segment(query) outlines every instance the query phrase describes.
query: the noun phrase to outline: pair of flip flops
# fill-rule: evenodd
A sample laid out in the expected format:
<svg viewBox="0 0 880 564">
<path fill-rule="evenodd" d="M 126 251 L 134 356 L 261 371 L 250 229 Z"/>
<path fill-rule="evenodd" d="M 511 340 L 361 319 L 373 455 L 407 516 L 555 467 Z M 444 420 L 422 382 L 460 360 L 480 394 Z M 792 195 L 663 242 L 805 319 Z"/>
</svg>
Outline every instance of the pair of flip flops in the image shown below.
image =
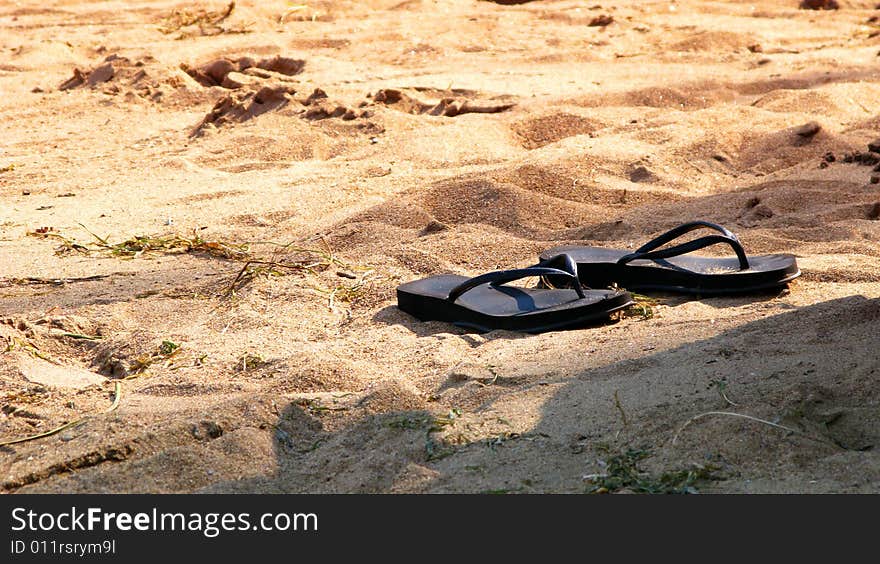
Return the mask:
<svg viewBox="0 0 880 564">
<path fill-rule="evenodd" d="M 398 308 L 422 320 L 438 320 L 481 331 L 501 329 L 534 333 L 585 326 L 602 320 L 633 303 L 632 295 L 619 287 L 641 292 L 654 291 L 714 295 L 759 292 L 783 286 L 800 275 L 795 257 L 787 253 L 748 257 L 736 234 L 723 227 L 706 221 L 697 221 L 683 224 L 660 235 L 634 251 L 578 246 L 555 247 L 542 253 L 537 264 L 525 268 L 492 272 L 472 278 L 453 275 L 434 276 L 404 284 L 397 288 Z M 733 250 L 735 257 L 721 258 L 689 255 L 695 251 L 717 244 L 725 244 Z M 690 231 L 706 228 L 719 232 L 672 246 L 663 247 Z M 537 288 L 514 287 L 507 283 L 529 277 L 539 277 L 543 283 Z M 589 288 L 608 287 L 612 289 L 597 290 Z"/>
</svg>

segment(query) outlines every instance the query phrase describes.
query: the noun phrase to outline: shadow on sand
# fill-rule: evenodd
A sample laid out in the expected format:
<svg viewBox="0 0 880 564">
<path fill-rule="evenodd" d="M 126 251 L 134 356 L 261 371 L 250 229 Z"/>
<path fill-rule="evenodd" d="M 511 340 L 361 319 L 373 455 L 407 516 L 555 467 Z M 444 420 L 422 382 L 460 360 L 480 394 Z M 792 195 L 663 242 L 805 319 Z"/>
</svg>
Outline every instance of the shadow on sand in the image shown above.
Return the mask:
<svg viewBox="0 0 880 564">
<path fill-rule="evenodd" d="M 271 476 L 213 484 L 209 492 L 584 492 L 590 486 L 583 476 L 606 473 L 608 456 L 638 448 L 647 455 L 637 466 L 648 477 L 695 467 L 712 468 L 712 479 L 695 485 L 703 491 L 766 492 L 880 491 L 880 409 L 879 300 L 852 295 L 764 318 L 682 346 L 578 373 L 557 383 L 527 382 L 517 386 L 489 385 L 483 406 L 464 415 L 439 402 L 436 408 L 371 413 L 369 394 L 350 407 L 362 413 L 339 428 L 327 414 L 297 403 L 286 406 L 278 419 L 275 446 L 278 470 Z M 531 425 L 516 430 L 506 426 L 502 416 L 525 400 L 540 403 L 540 412 Z M 699 414 L 720 411 L 747 415 L 764 421 L 721 414 L 692 419 Z"/>
</svg>

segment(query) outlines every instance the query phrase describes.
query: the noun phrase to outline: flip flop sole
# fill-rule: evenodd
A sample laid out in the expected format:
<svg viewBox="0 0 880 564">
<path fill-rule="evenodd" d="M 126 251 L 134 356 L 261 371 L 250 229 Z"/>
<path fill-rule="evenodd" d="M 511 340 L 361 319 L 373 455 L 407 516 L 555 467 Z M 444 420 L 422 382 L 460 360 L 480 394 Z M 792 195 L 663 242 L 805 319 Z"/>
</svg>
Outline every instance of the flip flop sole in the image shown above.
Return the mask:
<svg viewBox="0 0 880 564">
<path fill-rule="evenodd" d="M 801 272 L 799 271 L 785 278 L 766 283 L 746 286 L 730 287 L 721 287 L 717 288 L 706 284 L 699 286 L 689 286 L 654 284 L 631 283 L 625 286 L 628 289 L 639 293 L 650 292 L 662 292 L 699 295 L 729 295 L 758 293 L 766 291 L 781 289 L 791 281 L 800 276 Z"/>
<path fill-rule="evenodd" d="M 740 270 L 737 259 L 696 256 L 681 256 L 660 260 L 637 260 L 621 265 L 616 262 L 630 251 L 593 247 L 559 247 L 546 251 L 542 256 L 560 252 L 569 253 L 577 264 L 579 277 L 582 282 L 593 287 L 605 287 L 613 284 L 635 291 L 664 291 L 682 293 L 714 295 L 758 292 L 784 286 L 801 274 L 794 256 L 789 254 L 762 255 L 749 258 L 750 269 Z M 551 277 L 550 283 L 556 285 Z"/>
<path fill-rule="evenodd" d="M 459 326 L 484 332 L 499 329 L 534 333 L 585 326 L 605 320 L 613 313 L 634 303 L 629 292 L 610 290 L 586 290 L 584 298 L 579 298 L 573 289 L 537 289 L 485 284 L 471 290 L 451 303 L 447 298 L 450 290 L 467 279 L 461 276 L 443 275 L 431 277 L 401 285 L 397 290 L 398 308 L 421 320 L 433 320 L 449 322 Z"/>
</svg>

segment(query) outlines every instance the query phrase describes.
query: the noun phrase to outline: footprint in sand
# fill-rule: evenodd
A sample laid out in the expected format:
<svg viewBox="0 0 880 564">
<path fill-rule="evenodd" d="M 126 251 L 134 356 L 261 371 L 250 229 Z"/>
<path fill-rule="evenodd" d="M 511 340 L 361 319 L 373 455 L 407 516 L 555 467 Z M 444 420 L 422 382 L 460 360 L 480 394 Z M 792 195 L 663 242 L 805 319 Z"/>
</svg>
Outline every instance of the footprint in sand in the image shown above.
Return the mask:
<svg viewBox="0 0 880 564">
<path fill-rule="evenodd" d="M 596 120 L 582 116 L 564 112 L 559 112 L 524 119 L 513 124 L 512 129 L 520 140 L 523 147 L 530 150 L 542 147 L 569 137 L 591 134 L 602 126 Z"/>
<path fill-rule="evenodd" d="M 196 137 L 201 135 L 209 128 L 220 128 L 231 124 L 244 122 L 254 118 L 264 113 L 284 107 L 292 100 L 292 96 L 296 91 L 291 87 L 280 85 L 274 86 L 265 86 L 256 91 L 227 95 L 217 102 L 212 109 L 192 131 L 191 136 Z"/>
<path fill-rule="evenodd" d="M 80 389 L 103 382 L 107 379 L 98 374 L 61 360 L 77 353 L 72 343 L 77 339 L 84 339 L 79 343 L 89 343 L 86 333 L 93 332 L 95 328 L 86 320 L 76 316 L 53 316 L 39 319 L 35 321 L 28 321 L 23 318 L 8 318 L 0 319 L 0 340 L 5 346 L 5 351 L 0 354 L 0 363 L 4 368 L 0 373 L 4 376 L 0 381 L 11 376 L 17 380 L 24 380 L 30 383 L 56 388 Z"/>
<path fill-rule="evenodd" d="M 427 102 L 420 99 L 414 94 L 407 93 L 404 89 L 380 89 L 372 97 L 374 102 L 388 106 L 399 111 L 416 115 L 426 115 L 452 117 L 468 113 L 498 113 L 506 111 L 514 107 L 515 103 L 509 102 L 481 101 L 470 99 L 476 95 L 473 91 L 457 90 L 443 91 L 432 89 L 416 88 L 412 89 L 428 95 L 442 94 L 439 100 Z"/>
<path fill-rule="evenodd" d="M 235 89 L 254 84 L 261 79 L 284 79 L 301 73 L 307 63 L 303 60 L 279 56 L 258 60 L 246 56 L 235 59 L 222 58 L 211 61 L 196 68 L 182 67 L 187 74 L 203 86 L 207 87 L 218 86 L 228 89 Z"/>
<path fill-rule="evenodd" d="M 350 108 L 333 102 L 322 89 L 316 88 L 311 94 L 299 102 L 307 108 L 301 113 L 301 117 L 306 120 L 315 121 L 331 118 L 338 118 L 344 121 L 350 121 L 359 118 L 368 118 L 372 116 L 372 112 L 368 110 L 362 110 Z"/>
<path fill-rule="evenodd" d="M 205 87 L 218 87 L 236 91 L 219 100 L 212 109 L 194 129 L 191 136 L 201 136 L 207 129 L 220 128 L 250 120 L 266 112 L 278 110 L 293 102 L 301 107 L 295 111 L 303 120 L 315 121 L 336 118 L 346 121 L 372 117 L 371 111 L 354 109 L 332 101 L 322 89 L 316 88 L 308 95 L 299 99 L 294 99 L 298 86 L 289 77 L 302 73 L 306 63 L 302 60 L 279 56 L 258 60 L 246 56 L 233 59 L 227 58 L 216 59 L 196 68 L 182 67 L 191 78 Z M 358 127 L 372 133 L 381 132 L 382 128 L 369 123 L 361 123 Z"/>
<path fill-rule="evenodd" d="M 85 71 L 75 68 L 71 77 L 60 85 L 57 89 L 64 91 L 80 88 L 100 89 L 102 93 L 110 95 L 130 94 L 156 102 L 166 95 L 167 86 L 182 86 L 180 82 L 169 77 L 165 78 L 151 76 L 146 69 L 148 63 L 155 61 L 150 55 L 141 60 L 133 61 L 127 57 L 111 54 L 105 58 L 101 64 L 89 70 Z"/>
<path fill-rule="evenodd" d="M 193 130 L 191 137 L 201 136 L 208 129 L 225 127 L 233 124 L 246 122 L 266 112 L 279 110 L 292 103 L 301 107 L 295 112 L 302 120 L 315 121 L 337 118 L 343 121 L 361 120 L 373 116 L 369 110 L 355 110 L 331 101 L 324 91 L 318 88 L 306 98 L 298 100 L 294 98 L 296 91 L 292 86 L 282 85 L 262 86 L 258 91 L 235 92 L 222 98 Z M 381 133 L 385 128 L 368 121 L 359 121 L 355 127 L 365 133 Z"/>
</svg>

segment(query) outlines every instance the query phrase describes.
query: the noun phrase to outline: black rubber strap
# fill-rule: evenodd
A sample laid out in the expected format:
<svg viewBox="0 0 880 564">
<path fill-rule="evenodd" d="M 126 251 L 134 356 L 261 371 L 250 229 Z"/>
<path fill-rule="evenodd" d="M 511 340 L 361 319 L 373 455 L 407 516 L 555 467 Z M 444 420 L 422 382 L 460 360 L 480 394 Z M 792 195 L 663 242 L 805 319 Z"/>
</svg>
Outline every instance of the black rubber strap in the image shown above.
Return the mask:
<svg viewBox="0 0 880 564">
<path fill-rule="evenodd" d="M 578 278 L 576 264 L 570 255 L 558 255 L 527 268 L 491 272 L 468 279 L 451 290 L 447 298 L 448 301 L 453 302 L 466 292 L 478 286 L 489 283 L 495 286 L 528 277 L 537 277 L 549 275 L 562 276 L 572 279 L 574 289 L 580 298 L 585 298 L 582 286 Z M 557 265 L 562 268 L 553 267 Z"/>
<path fill-rule="evenodd" d="M 655 260 L 669 258 L 692 252 L 715 244 L 724 243 L 732 247 L 737 256 L 741 270 L 749 270 L 749 263 L 743 247 L 737 238 L 733 238 L 723 235 L 710 235 L 678 245 L 658 250 L 644 250 L 648 248 L 655 248 L 660 245 L 645 246 L 633 252 L 620 258 L 617 263 L 622 265 L 638 259 Z"/>
<path fill-rule="evenodd" d="M 710 222 L 702 221 L 693 221 L 681 225 L 672 229 L 648 242 L 640 248 L 636 249 L 635 253 L 644 253 L 655 249 L 687 233 L 697 229 L 704 228 L 712 229 L 718 231 L 724 236 L 735 241 L 739 241 L 737 235 L 722 226 Z"/>
</svg>

